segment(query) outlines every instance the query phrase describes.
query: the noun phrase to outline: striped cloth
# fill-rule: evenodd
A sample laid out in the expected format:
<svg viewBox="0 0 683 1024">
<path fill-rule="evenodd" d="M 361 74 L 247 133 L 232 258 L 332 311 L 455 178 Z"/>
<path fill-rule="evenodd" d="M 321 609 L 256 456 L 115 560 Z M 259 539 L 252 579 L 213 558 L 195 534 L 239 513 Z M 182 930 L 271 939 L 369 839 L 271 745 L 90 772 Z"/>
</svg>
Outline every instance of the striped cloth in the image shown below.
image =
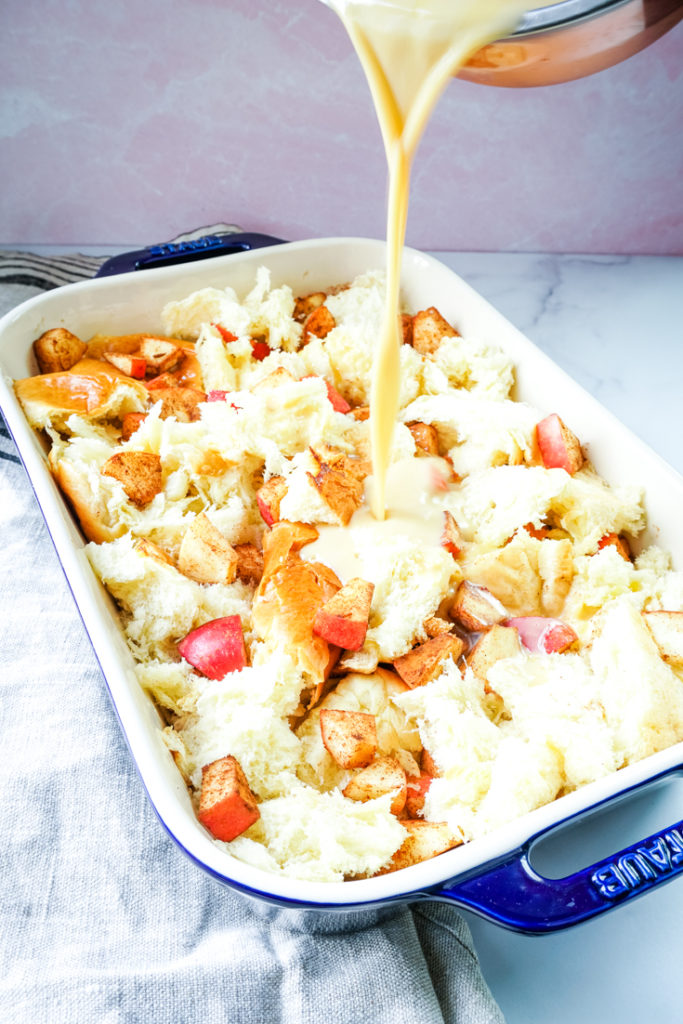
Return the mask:
<svg viewBox="0 0 683 1024">
<path fill-rule="evenodd" d="M 24 301 L 39 293 L 62 285 L 94 276 L 106 257 L 91 257 L 80 254 L 45 257 L 18 251 L 0 252 L 0 316 Z M 0 459 L 20 463 L 4 419 L 0 416 Z"/>
<path fill-rule="evenodd" d="M 4 626 L 0 657 L 0 723 L 5 771 L 0 804 L 0 1015 L 3 1024 L 207 1024 L 504 1024 L 482 976 L 466 922 L 452 907 L 431 902 L 337 915 L 278 910 L 220 887 L 181 854 L 155 818 L 125 744 L 95 657 L 74 605 L 31 488 L 3 422 L 0 433 L 0 620 Z M 102 260 L 84 256 L 46 258 L 10 252 L 0 256 L 0 308 L 2 312 L 43 289 L 91 275 Z"/>
</svg>

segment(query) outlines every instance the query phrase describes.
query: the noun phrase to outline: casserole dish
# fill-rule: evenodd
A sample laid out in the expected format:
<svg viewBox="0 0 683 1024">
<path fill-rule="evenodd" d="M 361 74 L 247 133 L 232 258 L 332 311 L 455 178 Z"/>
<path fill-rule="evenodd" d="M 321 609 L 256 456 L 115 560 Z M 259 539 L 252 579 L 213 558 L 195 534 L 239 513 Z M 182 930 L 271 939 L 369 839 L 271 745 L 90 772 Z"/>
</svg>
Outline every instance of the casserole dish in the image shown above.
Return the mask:
<svg viewBox="0 0 683 1024">
<path fill-rule="evenodd" d="M 270 269 L 274 285 L 286 282 L 305 293 L 384 264 L 384 244 L 370 240 L 335 239 L 303 242 L 135 274 L 76 284 L 36 298 L 12 311 L 0 324 L 1 405 L 20 451 L 102 669 L 126 737 L 152 803 L 167 831 L 191 858 L 214 877 L 242 891 L 287 906 L 341 910 L 421 898 L 451 899 L 505 925 L 528 931 L 547 931 L 586 919 L 683 871 L 683 837 L 677 825 L 569 878 L 550 881 L 538 877 L 529 866 L 528 853 L 534 839 L 560 823 L 628 793 L 640 786 L 680 769 L 683 744 L 676 745 L 541 808 L 484 837 L 434 859 L 393 874 L 345 883 L 306 882 L 264 872 L 230 857 L 211 840 L 195 817 L 187 790 L 161 738 L 161 720 L 134 676 L 132 659 L 122 637 L 116 611 L 92 573 L 83 550 L 83 541 L 47 469 L 45 451 L 26 421 L 7 379 L 33 373 L 31 341 L 49 327 L 64 326 L 87 337 L 104 328 L 121 333 L 158 330 L 160 309 L 168 301 L 203 286 L 231 286 L 240 292 L 251 286 L 256 268 L 263 263 Z M 409 249 L 404 256 L 404 292 L 407 303 L 414 308 L 434 303 L 469 332 L 492 338 L 511 355 L 517 365 L 518 395 L 544 411 L 556 411 L 571 420 L 587 445 L 596 468 L 612 483 L 628 483 L 635 463 L 646 490 L 648 517 L 659 528 L 657 539 L 682 563 L 677 508 L 683 497 L 683 482 L 444 265 Z"/>
</svg>

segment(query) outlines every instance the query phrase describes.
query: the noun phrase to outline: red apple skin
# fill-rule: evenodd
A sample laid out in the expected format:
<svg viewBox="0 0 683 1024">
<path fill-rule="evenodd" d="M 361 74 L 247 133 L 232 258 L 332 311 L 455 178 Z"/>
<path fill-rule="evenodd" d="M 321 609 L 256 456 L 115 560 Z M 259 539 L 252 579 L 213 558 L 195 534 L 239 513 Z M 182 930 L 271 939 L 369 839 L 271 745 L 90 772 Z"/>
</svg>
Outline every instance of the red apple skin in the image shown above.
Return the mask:
<svg viewBox="0 0 683 1024">
<path fill-rule="evenodd" d="M 422 772 L 419 777 L 409 777 L 407 783 L 407 787 L 406 810 L 410 818 L 421 817 L 427 793 L 434 777 Z"/>
<path fill-rule="evenodd" d="M 145 358 L 141 356 L 137 356 L 121 353 L 106 353 L 105 358 L 113 365 L 127 375 L 136 379 L 144 379 L 146 374 L 147 366 Z"/>
<path fill-rule="evenodd" d="M 228 672 L 239 671 L 246 666 L 246 653 L 240 617 L 236 615 L 215 619 L 190 632 L 178 645 L 178 650 L 182 657 L 203 675 L 214 680 L 222 679 Z"/>
<path fill-rule="evenodd" d="M 327 396 L 335 411 L 344 414 L 350 412 L 351 406 L 335 388 L 326 379 Z"/>
<path fill-rule="evenodd" d="M 318 609 L 313 624 L 313 632 L 320 636 L 331 644 L 352 651 L 360 650 L 364 643 L 368 625 L 367 620 L 358 622 L 333 613 L 327 612 L 323 609 Z"/>
<path fill-rule="evenodd" d="M 217 323 L 213 323 L 212 326 L 216 328 L 221 335 L 222 338 L 225 343 L 230 343 L 234 342 L 238 340 L 238 336 L 221 325 Z"/>
<path fill-rule="evenodd" d="M 260 816 L 258 810 L 254 811 L 245 805 L 238 793 L 233 793 L 224 797 L 220 802 L 210 809 L 199 813 L 198 818 L 214 837 L 225 842 L 230 842 L 247 830 Z"/>
<path fill-rule="evenodd" d="M 544 468 L 558 468 L 563 469 L 571 475 L 577 472 L 583 462 L 583 458 L 578 441 L 572 433 L 565 426 L 559 416 L 553 413 L 542 420 L 536 425 L 536 437 Z"/>
<path fill-rule="evenodd" d="M 263 341 L 252 341 L 251 344 L 253 358 L 257 361 L 263 361 L 271 352 L 269 345 Z"/>
<path fill-rule="evenodd" d="M 257 499 L 257 503 L 260 514 L 267 526 L 272 527 L 274 524 L 275 518 L 271 509 L 266 500 L 257 493 L 256 497 Z"/>
<path fill-rule="evenodd" d="M 526 616 L 506 619 L 502 622 L 503 626 L 517 628 L 522 644 L 533 653 L 562 653 L 578 642 L 578 636 L 570 626 L 560 620 L 541 616 Z"/>
</svg>

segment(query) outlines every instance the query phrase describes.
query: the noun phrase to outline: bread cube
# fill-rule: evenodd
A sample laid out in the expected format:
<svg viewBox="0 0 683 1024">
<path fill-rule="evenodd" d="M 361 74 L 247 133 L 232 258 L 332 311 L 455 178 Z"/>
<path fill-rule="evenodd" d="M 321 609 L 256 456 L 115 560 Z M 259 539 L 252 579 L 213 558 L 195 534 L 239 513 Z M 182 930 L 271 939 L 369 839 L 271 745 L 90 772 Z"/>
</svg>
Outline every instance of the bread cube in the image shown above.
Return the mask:
<svg viewBox="0 0 683 1024">
<path fill-rule="evenodd" d="M 664 661 L 676 666 L 683 666 L 683 612 L 663 610 L 659 611 L 646 611 L 642 613 L 645 621 Z"/>
<path fill-rule="evenodd" d="M 320 712 L 320 727 L 323 744 L 336 763 L 344 769 L 363 768 L 370 764 L 375 755 L 378 743 L 375 716 L 365 713 L 323 708 Z"/>
<path fill-rule="evenodd" d="M 68 371 L 84 356 L 88 346 L 75 335 L 64 328 L 54 328 L 45 332 L 33 342 L 33 348 L 38 364 L 41 373 L 50 373 Z"/>
<path fill-rule="evenodd" d="M 202 512 L 196 516 L 186 531 L 181 542 L 178 559 L 178 568 L 187 577 L 201 583 L 217 583 L 228 584 L 233 582 L 236 576 L 238 555 L 223 535 L 213 524 L 206 514 Z"/>
<path fill-rule="evenodd" d="M 239 763 L 232 755 L 228 755 L 203 767 L 198 817 L 202 824 L 211 832 L 214 837 L 225 842 L 230 842 L 243 833 L 260 818 L 260 814 L 256 799 L 249 787 L 247 780 Z"/>
<path fill-rule="evenodd" d="M 394 661 L 394 667 L 401 678 L 411 689 L 424 685 L 441 673 L 443 660 L 451 657 L 455 663 L 464 650 L 464 643 L 460 638 L 452 634 L 443 634 L 430 639 Z"/>
<path fill-rule="evenodd" d="M 102 474 L 115 478 L 121 483 L 128 498 L 138 507 L 143 507 L 151 502 L 156 495 L 162 491 L 162 472 L 160 456 L 153 453 L 134 451 L 124 451 L 112 455 L 103 465 L 101 470 Z"/>
<path fill-rule="evenodd" d="M 343 790 L 343 796 L 353 800 L 363 802 L 382 796 L 388 793 L 395 793 L 390 806 L 391 813 L 399 815 L 405 807 L 407 795 L 407 782 L 405 772 L 397 760 L 389 755 L 378 758 L 356 773 Z"/>
</svg>

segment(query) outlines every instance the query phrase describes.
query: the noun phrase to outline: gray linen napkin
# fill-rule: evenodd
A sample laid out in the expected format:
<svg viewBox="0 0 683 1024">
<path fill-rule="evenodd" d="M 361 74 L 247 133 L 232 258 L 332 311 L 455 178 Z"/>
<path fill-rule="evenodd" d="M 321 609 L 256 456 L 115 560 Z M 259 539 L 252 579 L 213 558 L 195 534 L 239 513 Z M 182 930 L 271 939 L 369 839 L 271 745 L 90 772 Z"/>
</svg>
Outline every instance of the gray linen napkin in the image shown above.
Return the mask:
<svg viewBox="0 0 683 1024">
<path fill-rule="evenodd" d="M 433 903 L 342 915 L 280 910 L 231 892 L 196 868 L 166 835 L 151 809 L 121 734 L 99 667 L 79 618 L 33 494 L 5 426 L 0 419 L 0 620 L 3 637 L 0 653 L 0 724 L 4 767 L 0 815 L 0 1017 L 8 1024 L 138 1024 L 312 1024 L 323 1020 L 327 1024 L 500 1024 L 503 1018 L 483 980 L 467 925 L 451 907 Z M 101 260 L 80 256 L 47 259 L 19 253 L 0 254 L 0 315 L 39 290 L 93 274 Z"/>
</svg>

